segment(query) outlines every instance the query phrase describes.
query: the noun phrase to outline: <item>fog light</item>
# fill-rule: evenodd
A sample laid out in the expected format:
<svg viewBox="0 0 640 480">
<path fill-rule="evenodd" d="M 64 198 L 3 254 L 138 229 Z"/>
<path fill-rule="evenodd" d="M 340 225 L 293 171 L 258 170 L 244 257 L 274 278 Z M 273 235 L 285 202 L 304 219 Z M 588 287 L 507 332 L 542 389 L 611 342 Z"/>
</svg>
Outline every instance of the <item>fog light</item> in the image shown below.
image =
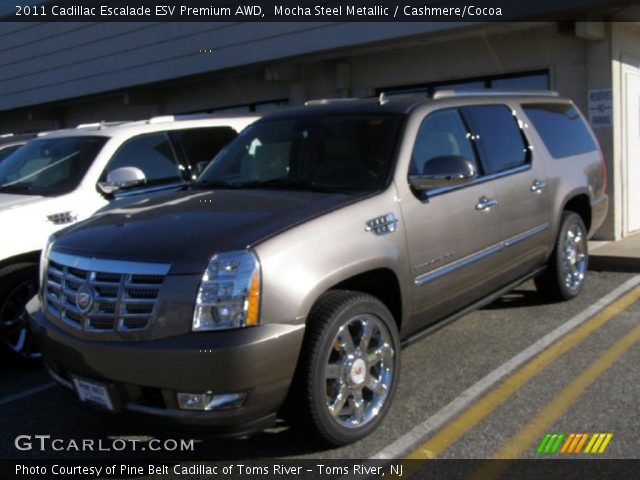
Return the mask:
<svg viewBox="0 0 640 480">
<path fill-rule="evenodd" d="M 246 397 L 246 393 L 237 393 L 215 394 L 211 392 L 201 393 L 202 394 L 188 393 L 177 393 L 178 403 L 180 408 L 186 410 L 207 411 L 224 409 L 237 408 L 241 406 Z"/>
</svg>

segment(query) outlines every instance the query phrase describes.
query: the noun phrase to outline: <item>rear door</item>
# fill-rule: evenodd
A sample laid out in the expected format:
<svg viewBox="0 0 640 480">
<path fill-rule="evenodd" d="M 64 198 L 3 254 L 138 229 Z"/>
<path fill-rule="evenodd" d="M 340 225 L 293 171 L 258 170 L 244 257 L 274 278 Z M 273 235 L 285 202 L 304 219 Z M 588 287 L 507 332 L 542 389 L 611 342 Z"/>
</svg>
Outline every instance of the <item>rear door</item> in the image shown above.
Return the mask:
<svg viewBox="0 0 640 480">
<path fill-rule="evenodd" d="M 501 283 L 505 284 L 533 270 L 535 266 L 543 262 L 548 252 L 551 214 L 550 209 L 550 192 L 540 153 L 531 149 L 525 134 L 525 127 L 516 110 L 505 104 L 467 106 L 461 109 L 462 114 L 470 128 L 486 177 L 491 178 L 500 207 L 501 239 L 503 243 L 503 250 L 499 256 Z"/>
</svg>

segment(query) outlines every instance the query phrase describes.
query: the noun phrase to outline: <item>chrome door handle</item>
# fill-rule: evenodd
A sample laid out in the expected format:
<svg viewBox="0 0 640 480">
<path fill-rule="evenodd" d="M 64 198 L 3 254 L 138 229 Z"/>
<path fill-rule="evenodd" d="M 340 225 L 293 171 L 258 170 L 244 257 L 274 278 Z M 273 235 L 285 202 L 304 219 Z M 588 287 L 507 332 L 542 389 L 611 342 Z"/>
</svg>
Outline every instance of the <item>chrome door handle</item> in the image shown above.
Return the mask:
<svg viewBox="0 0 640 480">
<path fill-rule="evenodd" d="M 534 180 L 530 187 L 530 191 L 534 193 L 540 193 L 547 185 L 547 183 L 543 181 L 539 180 L 535 179 L 537 180 Z"/>
<path fill-rule="evenodd" d="M 479 199 L 479 200 L 475 207 L 476 211 L 489 211 L 490 209 L 498 204 L 497 200 L 483 196 Z"/>
</svg>

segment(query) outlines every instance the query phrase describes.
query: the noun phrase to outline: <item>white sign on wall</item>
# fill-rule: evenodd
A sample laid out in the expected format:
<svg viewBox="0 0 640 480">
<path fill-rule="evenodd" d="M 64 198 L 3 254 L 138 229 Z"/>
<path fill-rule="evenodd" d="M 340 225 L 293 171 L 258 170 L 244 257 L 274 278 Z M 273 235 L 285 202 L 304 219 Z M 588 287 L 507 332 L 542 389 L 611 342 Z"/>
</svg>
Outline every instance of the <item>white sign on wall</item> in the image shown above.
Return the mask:
<svg viewBox="0 0 640 480">
<path fill-rule="evenodd" d="M 605 89 L 597 89 L 589 90 L 588 95 L 588 101 L 589 119 L 591 126 L 595 128 L 600 127 L 608 127 L 612 126 L 612 89 L 609 88 Z"/>
</svg>

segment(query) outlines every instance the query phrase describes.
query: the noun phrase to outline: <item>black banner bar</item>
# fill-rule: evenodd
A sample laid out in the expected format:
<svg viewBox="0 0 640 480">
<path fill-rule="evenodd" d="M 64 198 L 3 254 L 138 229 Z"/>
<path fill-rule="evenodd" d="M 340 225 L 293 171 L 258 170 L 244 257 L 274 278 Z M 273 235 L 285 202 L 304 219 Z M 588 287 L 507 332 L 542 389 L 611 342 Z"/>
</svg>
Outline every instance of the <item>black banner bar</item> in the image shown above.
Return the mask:
<svg viewBox="0 0 640 480">
<path fill-rule="evenodd" d="M 16 1 L 0 0 L 0 22 L 125 22 L 129 21 L 200 22 L 428 22 L 481 22 L 528 21 L 593 20 L 640 21 L 640 10 L 638 0 L 541 0 L 537 1 L 491 0 L 349 0 L 345 1 L 303 0 L 221 0 L 84 0 L 20 0 Z"/>
<path fill-rule="evenodd" d="M 640 473 L 640 460 L 566 459 L 512 460 L 398 460 L 382 461 L 360 460 L 256 460 L 212 461 L 99 460 L 6 460 L 0 460 L 0 476 L 3 480 L 16 479 L 55 479 L 74 480 L 97 479 L 153 479 L 157 480 L 174 479 L 186 480 L 222 478 L 232 480 L 256 480 L 260 479 L 297 480 L 317 479 L 330 480 L 338 479 L 361 480 L 385 478 L 392 479 L 466 480 L 513 479 L 522 480 L 559 479 L 565 480 L 636 479 Z"/>
</svg>

